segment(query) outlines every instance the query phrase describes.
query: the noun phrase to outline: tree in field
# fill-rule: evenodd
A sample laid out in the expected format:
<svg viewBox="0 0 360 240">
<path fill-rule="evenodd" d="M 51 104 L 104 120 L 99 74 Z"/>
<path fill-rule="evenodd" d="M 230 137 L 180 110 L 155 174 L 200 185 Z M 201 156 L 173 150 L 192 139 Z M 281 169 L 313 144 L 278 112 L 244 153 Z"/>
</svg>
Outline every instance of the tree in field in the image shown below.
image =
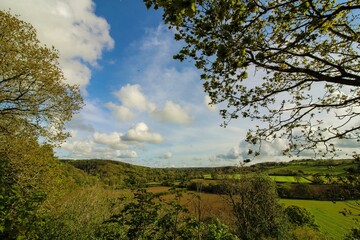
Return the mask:
<svg viewBox="0 0 360 240">
<path fill-rule="evenodd" d="M 193 59 L 196 67 L 202 71 L 201 77 L 204 82 L 204 88 L 211 98 L 213 104 L 225 103 L 225 107 L 220 112 L 226 125 L 231 119 L 248 118 L 265 122 L 248 131 L 246 141 L 252 144 L 259 144 L 263 141 L 271 141 L 276 138 L 286 138 L 290 144 L 282 151 L 287 155 L 299 154 L 303 151 L 310 151 L 324 156 L 329 153 L 336 153 L 336 140 L 343 139 L 360 142 L 360 63 L 359 58 L 360 27 L 360 0 L 341 1 L 331 0 L 186 0 L 179 1 L 159 0 L 144 0 L 148 8 L 164 8 L 163 18 L 166 24 L 176 29 L 175 39 L 184 41 L 185 45 L 175 57 L 182 61 L 187 58 Z M 252 151 L 256 156 L 259 151 Z"/>
<path fill-rule="evenodd" d="M 31 25 L 20 20 L 13 16 L 8 12 L 0 11 L 0 130 L 1 134 L 12 135 L 17 135 L 26 133 L 52 141 L 63 140 L 67 135 L 64 131 L 64 122 L 70 120 L 73 113 L 79 110 L 82 105 L 82 99 L 78 87 L 69 85 L 64 82 L 64 77 L 58 62 L 58 53 L 54 48 L 50 48 L 41 45 L 36 36 L 36 31 Z"/>
<path fill-rule="evenodd" d="M 305 208 L 300 207 L 295 205 L 290 205 L 292 206 L 288 206 L 285 210 L 285 214 L 286 214 L 288 218 L 290 223 L 296 226 L 308 226 L 313 228 L 318 229 L 318 227 L 315 223 L 315 220 L 314 215 L 313 215 Z"/>
<path fill-rule="evenodd" d="M 223 181 L 221 188 L 225 198 L 232 208 L 232 214 L 235 220 L 236 232 L 238 237 L 245 240 L 249 239 L 282 239 L 286 235 L 287 220 L 282 205 L 278 202 L 277 197 L 275 183 L 269 177 L 260 175 L 245 175 L 240 176 L 240 179 L 228 179 Z"/>
</svg>

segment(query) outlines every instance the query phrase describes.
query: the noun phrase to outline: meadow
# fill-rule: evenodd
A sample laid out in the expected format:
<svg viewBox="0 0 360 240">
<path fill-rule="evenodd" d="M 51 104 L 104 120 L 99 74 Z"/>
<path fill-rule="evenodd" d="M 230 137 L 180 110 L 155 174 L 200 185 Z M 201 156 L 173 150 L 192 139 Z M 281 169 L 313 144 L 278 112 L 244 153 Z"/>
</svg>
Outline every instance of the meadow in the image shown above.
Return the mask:
<svg viewBox="0 0 360 240">
<path fill-rule="evenodd" d="M 319 226 L 321 231 L 333 239 L 343 239 L 344 235 L 349 231 L 354 224 L 353 218 L 360 220 L 360 202 L 352 201 L 340 201 L 336 202 L 328 201 L 302 200 L 292 199 L 280 199 L 280 202 L 287 206 L 291 205 L 295 205 L 306 208 L 308 210 L 315 216 L 315 221 Z M 345 215 L 341 213 L 345 211 L 351 211 L 353 215 Z"/>
<path fill-rule="evenodd" d="M 315 221 L 322 233 L 331 239 L 335 240 L 339 240 L 343 239 L 345 234 L 356 224 L 354 219 L 358 219 L 360 222 L 360 202 L 355 200 L 345 201 L 339 201 L 335 202 L 331 201 L 302 200 L 294 199 L 279 199 L 280 203 L 284 204 L 285 207 L 292 205 L 303 207 L 312 213 L 315 217 Z M 182 194 L 182 198 L 178 201 L 185 206 L 196 216 L 200 218 L 211 216 L 216 216 L 225 223 L 230 225 L 233 221 L 230 213 L 231 209 L 229 204 L 227 204 L 226 196 L 215 194 L 187 191 Z M 159 193 L 161 192 L 166 193 L 169 188 L 161 187 L 153 187 L 148 189 L 149 192 Z M 165 194 L 162 199 L 169 200 L 174 200 L 175 195 L 171 194 Z M 348 214 L 344 216 L 343 212 L 348 212 Z M 353 215 L 348 215 L 350 210 Z"/>
</svg>

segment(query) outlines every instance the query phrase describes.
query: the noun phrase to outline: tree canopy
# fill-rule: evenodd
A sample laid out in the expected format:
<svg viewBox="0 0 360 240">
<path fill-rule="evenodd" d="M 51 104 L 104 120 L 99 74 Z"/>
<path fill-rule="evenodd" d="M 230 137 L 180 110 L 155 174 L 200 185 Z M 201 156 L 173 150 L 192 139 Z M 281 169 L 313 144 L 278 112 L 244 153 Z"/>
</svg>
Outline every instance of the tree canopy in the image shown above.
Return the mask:
<svg viewBox="0 0 360 240">
<path fill-rule="evenodd" d="M 78 111 L 82 105 L 82 98 L 80 94 L 78 86 L 72 86 L 64 82 L 64 76 L 59 66 L 58 59 L 58 52 L 53 48 L 49 48 L 40 44 L 37 38 L 35 29 L 29 24 L 20 20 L 8 12 L 0 11 L 0 127 L 1 133 L 8 135 L 13 134 L 17 135 L 27 133 L 32 136 L 41 137 L 46 140 L 53 141 L 62 140 L 67 135 L 64 131 L 64 122 L 70 120 L 74 112 Z"/>
<path fill-rule="evenodd" d="M 323 155 L 336 152 L 336 143 L 341 139 L 360 140 L 359 108 L 360 100 L 359 24 L 360 10 L 360 0 L 343 1 L 329 0 L 189 0 L 178 1 L 158 0 L 143 0 L 148 8 L 162 8 L 164 22 L 175 29 L 175 40 L 184 40 L 185 46 L 173 57 L 182 61 L 188 58 L 193 59 L 195 66 L 202 71 L 201 77 L 204 82 L 204 88 L 211 98 L 213 104 L 226 103 L 220 113 L 224 119 L 224 127 L 231 119 L 248 118 L 262 122 L 255 128 L 248 131 L 246 141 L 255 144 L 284 137 L 289 142 L 283 154 L 293 155 L 305 151 Z M 260 152 L 252 151 L 256 155 Z"/>
</svg>

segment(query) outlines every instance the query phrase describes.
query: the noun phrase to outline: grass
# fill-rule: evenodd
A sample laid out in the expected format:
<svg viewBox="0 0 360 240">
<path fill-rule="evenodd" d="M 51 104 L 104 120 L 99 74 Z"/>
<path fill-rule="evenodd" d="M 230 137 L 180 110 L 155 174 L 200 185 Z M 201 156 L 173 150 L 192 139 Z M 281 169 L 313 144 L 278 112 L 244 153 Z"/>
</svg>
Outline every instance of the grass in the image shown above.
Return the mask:
<svg viewBox="0 0 360 240">
<path fill-rule="evenodd" d="M 360 205 L 357 205 L 355 201 L 348 201 L 336 202 L 334 203 L 330 201 L 301 200 L 280 199 L 280 201 L 287 206 L 291 205 L 295 205 L 306 208 L 308 210 L 315 216 L 316 223 L 319 225 L 321 232 L 325 233 L 328 236 L 335 240 L 339 239 L 343 239 L 344 235 L 353 227 L 355 223 L 353 219 L 354 217 L 360 220 Z M 353 214 L 358 216 L 345 216 L 339 212 L 345 209 L 351 210 Z"/>
<path fill-rule="evenodd" d="M 301 177 L 298 179 L 297 179 L 293 176 L 271 176 L 269 177 L 275 181 L 275 182 L 290 183 L 298 183 L 296 182 L 303 183 L 310 183 L 312 182 L 307 179 L 302 177 Z"/>
<path fill-rule="evenodd" d="M 346 171 L 345 169 L 352 167 L 356 168 L 357 167 L 356 163 L 343 163 L 345 164 L 341 164 L 333 166 L 318 165 L 310 164 L 309 165 L 303 164 L 293 164 L 285 166 L 283 166 L 269 167 L 266 171 L 267 173 L 276 175 L 279 174 L 293 172 L 297 172 L 300 170 L 304 172 L 306 174 L 315 174 L 317 173 L 323 175 L 329 174 L 332 175 L 340 175 L 345 173 Z"/>
<path fill-rule="evenodd" d="M 212 179 L 212 175 L 210 174 L 204 174 L 203 177 L 205 179 Z"/>
<path fill-rule="evenodd" d="M 276 182 L 287 183 L 298 183 L 296 182 L 303 183 L 311 183 L 311 181 L 310 180 L 303 177 L 298 178 L 300 179 L 296 179 L 296 177 L 292 176 L 281 176 L 274 175 L 272 176 L 268 176 Z M 230 175 L 225 175 L 222 177 L 226 178 L 230 178 L 239 179 L 241 176 L 241 174 L 228 174 Z M 212 179 L 211 176 L 211 174 L 204 174 L 203 176 L 204 180 L 208 181 Z"/>
<path fill-rule="evenodd" d="M 360 220 L 360 206 L 354 201 L 343 201 L 334 203 L 330 201 L 300 200 L 293 199 L 280 199 L 280 202 L 286 206 L 295 205 L 306 208 L 308 210 L 315 216 L 315 221 L 319 226 L 321 231 L 329 237 L 329 239 L 338 240 L 343 239 L 344 235 L 355 225 L 354 217 Z M 226 202 L 223 196 L 215 194 L 201 193 L 200 195 L 201 203 L 197 202 L 200 200 L 196 196 L 195 192 L 188 191 L 187 193 L 184 193 L 180 202 L 196 215 L 201 214 L 201 217 L 204 217 L 214 215 L 218 217 L 225 223 L 231 225 L 233 220 L 230 213 L 231 209 L 229 205 Z M 354 216 L 345 216 L 339 212 L 345 209 L 351 210 Z M 164 197 L 169 200 L 173 198 L 173 195 L 169 194 Z"/>
</svg>

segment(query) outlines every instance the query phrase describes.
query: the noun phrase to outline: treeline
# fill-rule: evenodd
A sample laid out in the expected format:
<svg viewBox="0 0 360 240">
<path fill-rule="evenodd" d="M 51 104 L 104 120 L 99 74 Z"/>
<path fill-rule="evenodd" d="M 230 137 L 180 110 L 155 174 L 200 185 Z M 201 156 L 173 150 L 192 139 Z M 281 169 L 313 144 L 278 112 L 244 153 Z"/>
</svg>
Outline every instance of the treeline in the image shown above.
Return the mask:
<svg viewBox="0 0 360 240">
<path fill-rule="evenodd" d="M 171 186 L 176 182 L 184 183 L 192 179 L 203 179 L 205 175 L 209 175 L 212 178 L 217 178 L 217 176 L 236 174 L 242 172 L 251 172 L 257 170 L 254 168 L 242 168 L 234 167 L 202 168 L 152 168 L 134 165 L 122 162 L 107 160 L 89 159 L 91 160 L 61 160 L 64 164 L 68 164 L 76 168 L 81 170 L 85 173 L 96 178 L 107 186 L 117 189 L 136 187 L 145 187 L 151 184 L 158 184 L 167 186 Z"/>
<path fill-rule="evenodd" d="M 85 174 L 90 175 L 93 182 L 95 180 L 107 187 L 114 189 L 136 188 L 161 185 L 162 186 L 175 186 L 185 188 L 189 190 L 196 191 L 201 187 L 201 191 L 209 193 L 220 193 L 221 189 L 221 181 L 229 178 L 233 178 L 242 174 L 257 173 L 255 174 L 276 172 L 285 176 L 289 176 L 311 178 L 311 183 L 291 182 L 293 183 L 276 183 L 277 194 L 282 198 L 299 199 L 326 200 L 334 201 L 356 199 L 360 199 L 360 186 L 357 172 L 360 168 L 360 164 L 354 165 L 354 161 L 347 160 L 341 161 L 331 161 L 328 163 L 321 161 L 306 160 L 297 162 L 283 163 L 262 163 L 254 165 L 250 167 L 229 167 L 207 168 L 152 168 L 134 165 L 126 163 L 108 160 L 62 160 L 64 166 L 68 165 L 74 167 L 83 173 L 73 171 L 73 177 L 78 180 L 79 185 L 89 183 L 89 179 L 82 176 Z M 322 175 L 318 173 L 312 175 L 307 174 L 303 171 L 297 171 L 285 168 L 298 165 L 323 166 L 340 166 L 344 169 L 342 174 L 338 175 Z M 216 181 L 197 181 L 206 178 Z M 328 183 L 324 183 L 326 177 Z"/>
</svg>

